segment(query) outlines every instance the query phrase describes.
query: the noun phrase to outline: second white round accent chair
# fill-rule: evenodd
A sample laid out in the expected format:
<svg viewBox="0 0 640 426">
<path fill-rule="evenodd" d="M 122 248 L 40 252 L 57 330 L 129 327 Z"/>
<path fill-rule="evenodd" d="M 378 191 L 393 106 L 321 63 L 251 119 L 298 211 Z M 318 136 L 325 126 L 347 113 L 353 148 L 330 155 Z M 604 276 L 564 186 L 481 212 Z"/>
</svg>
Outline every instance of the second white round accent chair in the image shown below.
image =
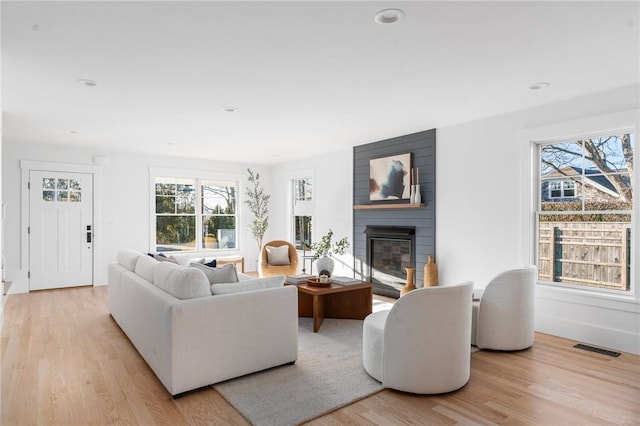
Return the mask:
<svg viewBox="0 0 640 426">
<path fill-rule="evenodd" d="M 473 284 L 470 280 L 456 285 L 421 288 L 412 291 L 401 297 L 390 310 L 373 313 L 365 318 L 363 333 L 363 365 L 368 374 L 382 383 L 383 387 L 419 394 L 435 394 L 453 391 L 463 387 L 470 379 L 470 368 Z"/>
</svg>

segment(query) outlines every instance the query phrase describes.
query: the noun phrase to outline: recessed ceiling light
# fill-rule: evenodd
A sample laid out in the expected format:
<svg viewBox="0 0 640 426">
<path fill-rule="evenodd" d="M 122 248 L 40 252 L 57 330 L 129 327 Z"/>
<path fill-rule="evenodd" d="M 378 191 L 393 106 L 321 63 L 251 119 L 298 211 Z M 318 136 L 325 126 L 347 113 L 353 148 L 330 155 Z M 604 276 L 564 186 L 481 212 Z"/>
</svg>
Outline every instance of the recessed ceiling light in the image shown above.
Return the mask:
<svg viewBox="0 0 640 426">
<path fill-rule="evenodd" d="M 96 81 L 88 79 L 77 79 L 76 82 L 84 86 L 93 87 L 97 86 L 98 83 Z"/>
<path fill-rule="evenodd" d="M 546 82 L 539 82 L 534 84 L 533 84 L 528 88 L 531 90 L 540 90 L 546 88 L 550 86 L 550 83 Z"/>
<path fill-rule="evenodd" d="M 403 10 L 395 8 L 386 9 L 382 10 L 376 14 L 374 18 L 375 22 L 382 25 L 386 25 L 393 24 L 401 20 L 405 16 L 405 12 Z"/>
<path fill-rule="evenodd" d="M 237 108 L 235 107 L 229 106 L 221 108 L 223 111 L 229 113 L 233 113 L 237 111 Z"/>
</svg>

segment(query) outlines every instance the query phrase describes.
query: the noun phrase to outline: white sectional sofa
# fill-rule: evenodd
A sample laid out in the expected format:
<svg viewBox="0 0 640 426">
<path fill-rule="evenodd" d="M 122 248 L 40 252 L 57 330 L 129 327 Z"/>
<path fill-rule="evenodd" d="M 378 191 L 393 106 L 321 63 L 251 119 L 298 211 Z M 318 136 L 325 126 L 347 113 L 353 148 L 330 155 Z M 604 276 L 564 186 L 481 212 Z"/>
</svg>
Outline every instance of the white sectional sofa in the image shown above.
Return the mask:
<svg viewBox="0 0 640 426">
<path fill-rule="evenodd" d="M 273 279 L 255 279 L 240 273 L 241 283 L 211 285 L 205 273 L 201 269 L 157 261 L 144 254 L 130 250 L 121 250 L 117 262 L 108 266 L 108 305 L 112 316 L 171 395 L 175 396 L 190 390 L 272 367 L 296 362 L 298 350 L 297 287 L 283 286 L 284 276 Z"/>
</svg>

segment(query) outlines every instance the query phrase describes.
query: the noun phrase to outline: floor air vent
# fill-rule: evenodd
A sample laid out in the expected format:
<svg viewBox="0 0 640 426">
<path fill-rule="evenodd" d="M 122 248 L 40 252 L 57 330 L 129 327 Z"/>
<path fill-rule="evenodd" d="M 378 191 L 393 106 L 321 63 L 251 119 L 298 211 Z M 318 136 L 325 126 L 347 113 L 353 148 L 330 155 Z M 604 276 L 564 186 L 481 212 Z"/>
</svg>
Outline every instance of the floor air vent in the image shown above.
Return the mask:
<svg viewBox="0 0 640 426">
<path fill-rule="evenodd" d="M 620 352 L 618 352 L 610 350 L 592 346 L 584 344 L 578 344 L 574 345 L 574 347 L 575 348 L 581 349 L 606 355 L 614 357 L 618 357 L 620 354 Z"/>
</svg>

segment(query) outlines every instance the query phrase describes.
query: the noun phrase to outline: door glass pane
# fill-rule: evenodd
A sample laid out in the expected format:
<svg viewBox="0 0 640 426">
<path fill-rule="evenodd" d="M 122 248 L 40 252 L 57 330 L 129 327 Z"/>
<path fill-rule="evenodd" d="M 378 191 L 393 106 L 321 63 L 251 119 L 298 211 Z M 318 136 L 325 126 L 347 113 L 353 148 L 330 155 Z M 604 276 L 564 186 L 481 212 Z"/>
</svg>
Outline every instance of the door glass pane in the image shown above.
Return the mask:
<svg viewBox="0 0 640 426">
<path fill-rule="evenodd" d="M 43 200 L 46 201 L 54 201 L 55 199 L 55 191 L 43 191 Z"/>
<path fill-rule="evenodd" d="M 79 191 L 82 189 L 81 186 L 81 181 L 74 179 L 70 179 L 69 181 L 69 185 L 70 189 L 77 191 Z"/>
<path fill-rule="evenodd" d="M 74 202 L 81 202 L 81 192 L 75 191 L 71 191 L 69 195 L 69 201 Z"/>
<path fill-rule="evenodd" d="M 57 196 L 57 201 L 62 202 L 66 202 L 68 199 L 68 191 L 58 191 Z"/>
<path fill-rule="evenodd" d="M 42 181 L 42 188 L 45 189 L 55 189 L 55 182 L 56 182 L 54 178 L 43 178 Z"/>
<path fill-rule="evenodd" d="M 60 189 L 68 189 L 68 180 L 66 179 L 58 179 L 57 182 L 57 188 Z"/>
</svg>

